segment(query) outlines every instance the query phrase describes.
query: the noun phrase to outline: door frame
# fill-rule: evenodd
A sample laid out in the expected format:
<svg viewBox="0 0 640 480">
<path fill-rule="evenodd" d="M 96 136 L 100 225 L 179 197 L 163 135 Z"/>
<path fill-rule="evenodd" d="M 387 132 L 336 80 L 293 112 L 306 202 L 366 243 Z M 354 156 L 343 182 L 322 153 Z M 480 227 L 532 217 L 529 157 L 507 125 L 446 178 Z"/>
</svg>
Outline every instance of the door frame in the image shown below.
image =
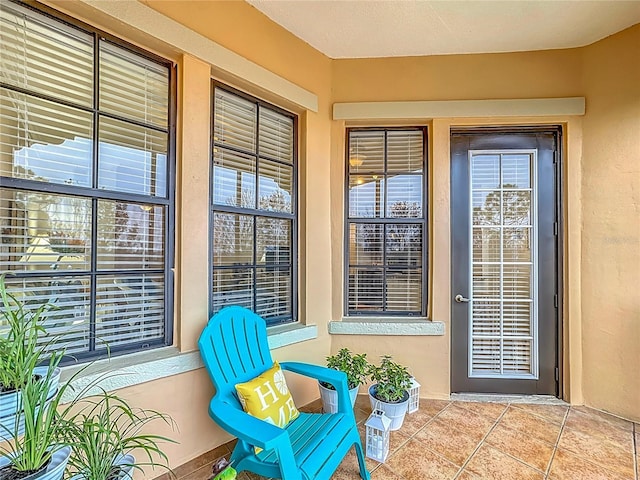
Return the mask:
<svg viewBox="0 0 640 480">
<path fill-rule="evenodd" d="M 564 241 L 565 230 L 564 213 L 564 180 L 565 156 L 564 149 L 565 137 L 564 126 L 558 123 L 553 124 L 521 125 L 459 126 L 451 124 L 449 134 L 449 164 L 451 169 L 451 140 L 453 135 L 479 135 L 549 133 L 556 135 L 555 155 L 554 159 L 555 171 L 555 212 L 557 228 L 555 238 L 555 247 L 556 257 L 555 274 L 557 289 L 555 302 L 556 308 L 556 356 L 555 360 L 556 366 L 555 374 L 556 386 L 555 397 L 564 399 L 565 393 L 565 385 L 564 370 L 565 362 L 564 339 Z M 450 286 L 450 319 L 453 324 L 455 302 L 453 298 L 455 294 L 454 287 L 454 256 L 451 255 Z M 450 204 L 449 222 L 450 228 L 450 251 L 453 252 L 454 242 L 453 224 L 452 220 L 453 210 Z M 455 349 L 453 343 L 453 335 L 450 335 L 450 383 L 452 383 L 453 372 L 452 363 Z M 453 180 L 450 176 L 450 188 Z M 454 197 L 450 196 L 450 203 Z"/>
</svg>

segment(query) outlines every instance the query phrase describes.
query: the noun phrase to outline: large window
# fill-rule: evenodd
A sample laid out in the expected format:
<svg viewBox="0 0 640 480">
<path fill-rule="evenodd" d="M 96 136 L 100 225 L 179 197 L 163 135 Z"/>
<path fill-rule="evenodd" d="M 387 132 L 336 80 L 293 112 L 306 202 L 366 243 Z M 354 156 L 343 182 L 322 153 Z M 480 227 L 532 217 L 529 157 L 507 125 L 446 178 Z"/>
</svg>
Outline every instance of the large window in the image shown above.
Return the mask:
<svg viewBox="0 0 640 480">
<path fill-rule="evenodd" d="M 172 64 L 128 46 L 87 26 L 80 27 L 23 6 L 5 1 L 0 4 L 0 272 L 7 273 L 7 287 L 17 297 L 31 306 L 50 302 L 57 306 L 47 314 L 45 325 L 51 335 L 59 336 L 75 359 L 93 358 L 171 344 L 171 332 L 172 200 L 172 131 L 170 119 L 172 100 Z"/>
<path fill-rule="evenodd" d="M 345 310 L 347 315 L 426 315 L 426 268 L 428 239 L 426 215 L 426 128 L 390 129 L 347 129 L 347 153 L 346 170 L 348 190 L 346 232 L 346 287 Z"/>
<path fill-rule="evenodd" d="M 259 313 L 270 325 L 295 321 L 296 313 L 297 190 L 296 185 L 296 117 L 269 104 L 214 84 L 212 170 L 212 222 L 213 230 L 212 253 L 212 311 L 216 312 L 226 305 L 241 305 Z"/>
</svg>

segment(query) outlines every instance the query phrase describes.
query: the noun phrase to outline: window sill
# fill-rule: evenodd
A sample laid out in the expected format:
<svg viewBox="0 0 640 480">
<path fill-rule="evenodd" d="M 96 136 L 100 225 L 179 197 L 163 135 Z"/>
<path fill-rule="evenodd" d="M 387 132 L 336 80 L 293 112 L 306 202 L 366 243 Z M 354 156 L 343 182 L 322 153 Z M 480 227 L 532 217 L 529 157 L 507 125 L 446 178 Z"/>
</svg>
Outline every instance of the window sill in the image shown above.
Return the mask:
<svg viewBox="0 0 640 480">
<path fill-rule="evenodd" d="M 415 336 L 441 336 L 445 335 L 445 327 L 444 322 L 429 320 L 423 317 L 402 317 L 398 318 L 380 317 L 375 317 L 345 317 L 340 321 L 335 321 L 329 322 L 329 333 L 336 335 L 392 335 Z"/>
<path fill-rule="evenodd" d="M 182 353 L 175 347 L 166 347 L 97 361 L 92 364 L 74 365 L 62 368 L 61 380 L 66 381 L 82 370 L 74 380 L 71 389 L 67 390 L 63 398 L 65 402 L 72 400 L 79 391 L 101 378 L 100 387 L 108 391 L 116 390 L 171 376 L 199 369 L 204 366 L 198 351 Z M 313 325 L 290 324 L 268 328 L 268 341 L 270 349 L 274 350 L 289 345 L 317 338 L 317 326 Z M 100 393 L 97 388 L 89 393 Z"/>
</svg>

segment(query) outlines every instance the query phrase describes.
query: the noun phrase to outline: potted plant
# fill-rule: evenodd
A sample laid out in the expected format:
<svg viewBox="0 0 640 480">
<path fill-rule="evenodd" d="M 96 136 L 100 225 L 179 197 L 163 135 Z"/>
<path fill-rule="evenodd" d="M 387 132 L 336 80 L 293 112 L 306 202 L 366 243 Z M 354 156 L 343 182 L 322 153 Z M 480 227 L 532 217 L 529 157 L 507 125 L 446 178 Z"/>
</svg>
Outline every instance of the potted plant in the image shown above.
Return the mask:
<svg viewBox="0 0 640 480">
<path fill-rule="evenodd" d="M 347 381 L 352 408 L 355 403 L 357 396 L 359 387 L 369 375 L 371 367 L 366 358 L 366 354 L 353 354 L 348 348 L 342 348 L 337 354 L 327 357 L 327 367 L 344 372 L 347 376 Z M 333 413 L 337 412 L 337 393 L 331 384 L 324 382 L 319 382 L 320 393 L 323 405 L 323 411 L 326 413 Z"/>
<path fill-rule="evenodd" d="M 0 478 L 39 480 L 58 480 L 62 478 L 71 451 L 70 447 L 61 443 L 63 427 L 58 410 L 62 396 L 67 385 L 58 390 L 54 397 L 49 397 L 50 389 L 56 375 L 57 363 L 51 362 L 43 376 L 29 376 L 21 391 L 18 403 L 20 414 L 14 416 L 14 423 L 12 427 L 2 426 L 9 441 L 0 445 Z"/>
<path fill-rule="evenodd" d="M 46 313 L 56 307 L 49 303 L 32 306 L 20 301 L 6 289 L 5 275 L 0 275 L 0 298 L 2 303 L 0 307 L 0 440 L 4 439 L 7 429 L 11 430 L 19 413 L 21 391 L 32 378 L 41 378 L 49 372 L 49 366 L 53 366 L 46 399 L 51 398 L 58 388 L 60 373 L 58 365 L 64 354 L 60 351 L 52 351 L 49 355 L 48 365 L 37 366 L 42 362 L 45 350 L 53 341 L 46 337 L 46 331 L 43 325 Z"/>
<path fill-rule="evenodd" d="M 398 430 L 402 425 L 406 413 L 409 400 L 409 395 L 408 391 L 411 386 L 411 376 L 408 371 L 407 367 L 403 366 L 392 361 L 391 356 L 383 356 L 380 366 L 372 366 L 370 379 L 375 382 L 369 389 L 369 393 L 372 410 L 382 410 L 391 420 L 391 430 Z"/>
<path fill-rule="evenodd" d="M 134 469 L 142 470 L 143 465 L 161 466 L 168 469 L 167 456 L 160 447 L 160 442 L 175 442 L 165 437 L 141 432 L 142 428 L 150 422 L 162 421 L 174 427 L 173 420 L 167 415 L 151 410 L 132 408 L 125 400 L 114 394 L 103 391 L 101 394 L 81 399 L 74 405 L 74 414 L 64 417 L 64 440 L 71 448 L 71 455 L 69 461 L 69 470 L 72 480 L 132 480 Z M 131 453 L 133 449 L 147 457 L 144 461 L 137 461 Z"/>
</svg>

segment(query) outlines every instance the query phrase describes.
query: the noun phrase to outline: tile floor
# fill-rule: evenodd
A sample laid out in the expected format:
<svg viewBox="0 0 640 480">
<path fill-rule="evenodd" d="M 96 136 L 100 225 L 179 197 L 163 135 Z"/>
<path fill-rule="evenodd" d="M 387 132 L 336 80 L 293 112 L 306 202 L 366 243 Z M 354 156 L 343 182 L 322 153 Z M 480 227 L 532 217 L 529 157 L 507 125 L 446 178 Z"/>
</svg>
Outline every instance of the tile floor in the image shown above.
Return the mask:
<svg viewBox="0 0 640 480">
<path fill-rule="evenodd" d="M 422 399 L 419 412 L 406 416 L 402 429 L 391 434 L 391 451 L 384 465 L 367 458 L 368 467 L 372 474 L 372 480 L 426 480 L 431 479 L 454 480 L 530 480 L 640 480 L 640 425 L 589 408 L 560 405 L 450 401 Z M 213 461 L 222 456 L 229 456 L 233 443 L 221 446 L 173 471 L 179 480 L 205 480 L 209 479 Z M 359 480 L 356 457 L 352 448 L 331 480 Z M 368 396 L 360 395 L 355 407 L 356 419 L 364 439 L 364 423 L 370 412 Z M 264 478 L 245 472 L 238 474 L 238 480 L 256 480 Z M 319 411 L 319 401 L 302 408 L 303 411 Z"/>
</svg>

